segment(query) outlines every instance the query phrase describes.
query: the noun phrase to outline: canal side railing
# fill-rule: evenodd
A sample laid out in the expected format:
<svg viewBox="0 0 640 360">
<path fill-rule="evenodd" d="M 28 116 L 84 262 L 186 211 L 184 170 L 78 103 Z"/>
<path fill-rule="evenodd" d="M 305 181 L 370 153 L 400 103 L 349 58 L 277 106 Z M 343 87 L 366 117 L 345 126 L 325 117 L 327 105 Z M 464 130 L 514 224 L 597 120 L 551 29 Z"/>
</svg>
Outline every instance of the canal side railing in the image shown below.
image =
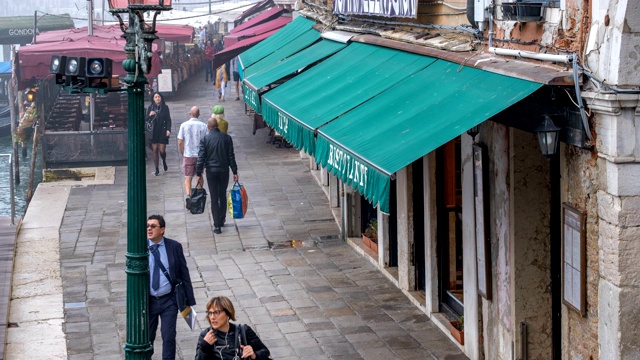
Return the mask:
<svg viewBox="0 0 640 360">
<path fill-rule="evenodd" d="M 0 157 L 8 157 L 9 175 L 9 184 L 10 194 L 11 214 L 11 225 L 15 225 L 15 199 L 14 180 L 13 159 L 11 154 L 0 154 Z M 5 188 L 7 187 L 1 186 L 0 188 Z"/>
</svg>

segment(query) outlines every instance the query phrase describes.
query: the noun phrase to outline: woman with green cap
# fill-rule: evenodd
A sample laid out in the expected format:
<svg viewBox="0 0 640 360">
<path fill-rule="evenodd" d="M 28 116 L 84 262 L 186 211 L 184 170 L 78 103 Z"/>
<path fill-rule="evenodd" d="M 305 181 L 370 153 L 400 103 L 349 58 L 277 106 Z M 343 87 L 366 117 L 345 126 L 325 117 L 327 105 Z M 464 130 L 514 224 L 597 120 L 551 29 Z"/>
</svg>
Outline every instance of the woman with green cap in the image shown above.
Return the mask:
<svg viewBox="0 0 640 360">
<path fill-rule="evenodd" d="M 212 108 L 213 117 L 217 121 L 218 125 L 218 129 L 222 132 L 226 134 L 228 130 L 228 123 L 224 118 L 224 107 L 221 105 L 217 105 Z"/>
</svg>

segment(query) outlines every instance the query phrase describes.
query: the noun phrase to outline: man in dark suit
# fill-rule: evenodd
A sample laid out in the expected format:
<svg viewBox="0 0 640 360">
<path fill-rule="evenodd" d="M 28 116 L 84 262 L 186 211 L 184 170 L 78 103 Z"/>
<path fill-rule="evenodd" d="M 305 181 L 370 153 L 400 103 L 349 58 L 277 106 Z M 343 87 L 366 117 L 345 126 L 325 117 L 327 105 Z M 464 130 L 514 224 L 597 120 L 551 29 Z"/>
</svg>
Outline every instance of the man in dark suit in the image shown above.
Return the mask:
<svg viewBox="0 0 640 360">
<path fill-rule="evenodd" d="M 189 272 L 183 252 L 183 247 L 179 242 L 164 237 L 165 229 L 165 219 L 160 215 L 153 215 L 148 218 L 147 225 L 147 233 L 149 249 L 150 286 L 149 307 L 149 332 L 151 346 L 155 339 L 158 325 L 161 320 L 161 333 L 163 344 L 162 360 L 174 360 L 176 351 L 176 327 L 178 308 L 175 293 L 175 284 L 182 282 L 187 296 L 187 305 L 192 306 L 196 304 Z M 160 261 L 168 273 L 170 280 L 156 264 L 156 257 L 159 257 Z"/>
</svg>

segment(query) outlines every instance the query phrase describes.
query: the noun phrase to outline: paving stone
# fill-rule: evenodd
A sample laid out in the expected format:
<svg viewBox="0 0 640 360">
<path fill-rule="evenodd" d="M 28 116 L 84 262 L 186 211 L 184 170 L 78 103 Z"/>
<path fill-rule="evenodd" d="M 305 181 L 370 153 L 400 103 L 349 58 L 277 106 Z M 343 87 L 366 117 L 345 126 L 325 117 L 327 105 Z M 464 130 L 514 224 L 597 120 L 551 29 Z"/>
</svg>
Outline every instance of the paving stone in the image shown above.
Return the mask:
<svg viewBox="0 0 640 360">
<path fill-rule="evenodd" d="M 181 242 L 184 248 L 196 297 L 198 318 L 194 332 L 178 317 L 177 359 L 194 359 L 198 332 L 209 326 L 204 315 L 206 303 L 211 297 L 223 295 L 231 298 L 235 305 L 238 321 L 249 324 L 271 350 L 274 358 L 281 360 L 306 359 L 456 359 L 465 355 L 439 329 L 372 265 L 339 239 L 340 231 L 335 221 L 327 198 L 296 149 L 280 148 L 266 143 L 267 129 L 260 129 L 252 136 L 253 117 L 246 116 L 243 101 L 224 103 L 242 181 L 249 191 L 250 207 L 244 219 L 227 218 L 222 234 L 213 234 L 209 205 L 201 215 L 192 215 L 184 209 L 183 177 L 179 169 L 180 160 L 175 141 L 170 141 L 167 150 L 168 171 L 157 177 L 148 175 L 154 170 L 150 159 L 147 163 L 147 213 L 163 214 L 167 221 L 167 236 Z M 83 303 L 85 307 L 64 309 L 68 360 L 122 359 L 126 332 L 127 275 L 125 269 L 127 246 L 127 167 L 116 167 L 115 184 L 72 188 L 60 229 L 60 263 L 65 304 Z M 182 90 L 167 100 L 174 118 L 172 133 L 176 134 L 190 106 L 199 105 L 204 119 L 209 116 L 214 89 L 202 80 L 201 74 L 180 84 Z M 155 344 L 155 360 L 161 354 L 162 342 L 158 335 Z M 300 240 L 302 247 L 292 247 L 290 240 Z"/>
</svg>

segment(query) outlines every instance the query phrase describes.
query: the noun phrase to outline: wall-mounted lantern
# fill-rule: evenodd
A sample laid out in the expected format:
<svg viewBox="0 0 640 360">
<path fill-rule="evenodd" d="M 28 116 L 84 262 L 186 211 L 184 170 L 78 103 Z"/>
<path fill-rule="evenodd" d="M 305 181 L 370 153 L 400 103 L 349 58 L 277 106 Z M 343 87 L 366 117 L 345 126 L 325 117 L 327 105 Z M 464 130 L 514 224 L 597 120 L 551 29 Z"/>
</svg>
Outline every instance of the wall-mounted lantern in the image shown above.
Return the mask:
<svg viewBox="0 0 640 360">
<path fill-rule="evenodd" d="M 541 152 L 544 156 L 549 157 L 553 156 L 557 152 L 558 140 L 558 136 L 561 129 L 555 125 L 549 115 L 545 115 L 542 123 L 535 131 L 538 137 Z"/>
</svg>

